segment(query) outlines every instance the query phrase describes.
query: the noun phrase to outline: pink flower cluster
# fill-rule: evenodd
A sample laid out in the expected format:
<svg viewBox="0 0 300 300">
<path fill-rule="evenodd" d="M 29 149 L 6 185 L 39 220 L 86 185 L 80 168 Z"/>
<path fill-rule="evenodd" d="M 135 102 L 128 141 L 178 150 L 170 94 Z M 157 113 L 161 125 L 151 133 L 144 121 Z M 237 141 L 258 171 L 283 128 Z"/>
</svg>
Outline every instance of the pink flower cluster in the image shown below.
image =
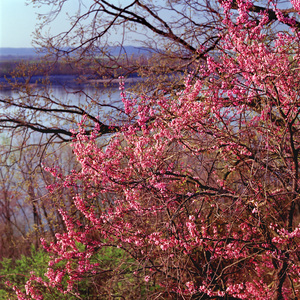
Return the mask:
<svg viewBox="0 0 300 300">
<path fill-rule="evenodd" d="M 300 190 L 298 186 L 298 154 L 300 147 L 299 95 L 300 67 L 299 36 L 295 31 L 278 34 L 271 43 L 266 42 L 265 32 L 269 16 L 261 13 L 258 22 L 251 20 L 249 12 L 253 5 L 252 1 L 237 1 L 238 17 L 232 15 L 232 1 L 222 1 L 226 31 L 220 42 L 221 47 L 217 56 L 207 56 L 206 64 L 199 65 L 201 76 L 190 76 L 186 82 L 186 88 L 174 98 L 163 96 L 157 98 L 142 96 L 130 101 L 126 97 L 123 78 L 120 87 L 128 123 L 101 148 L 96 139 L 99 128 L 90 136 L 84 135 L 84 124 L 80 124 L 72 146 L 75 154 L 82 167 L 80 172 L 74 172 L 65 178 L 65 186 L 72 186 L 80 182 L 80 192 L 74 197 L 74 204 L 82 220 L 77 222 L 68 211 L 60 210 L 67 229 L 66 233 L 56 234 L 56 241 L 49 244 L 43 240 L 44 248 L 51 253 L 52 259 L 46 274 L 50 282 L 44 284 L 67 292 L 75 288 L 75 282 L 85 275 L 94 276 L 99 270 L 99 264 L 92 262 L 98 251 L 104 247 L 119 247 L 131 257 L 136 267 L 132 274 L 137 277 L 140 273 L 144 285 L 160 281 L 160 289 L 179 297 L 196 294 L 205 297 L 232 297 L 240 299 L 272 299 L 276 294 L 278 299 L 289 299 L 287 295 L 299 296 L 300 283 L 299 274 L 300 229 L 296 215 L 296 204 Z M 32 287 L 37 278 L 32 278 L 27 284 L 27 294 L 34 299 L 42 299 Z M 63 278 L 68 278 L 68 287 L 64 290 L 62 284 Z M 59 262 L 65 262 L 65 269 L 57 267 Z M 49 169 L 57 177 L 61 177 L 55 170 Z M 282 19 L 282 15 L 276 11 L 278 20 Z M 284 20 L 288 25 L 292 20 Z"/>
</svg>

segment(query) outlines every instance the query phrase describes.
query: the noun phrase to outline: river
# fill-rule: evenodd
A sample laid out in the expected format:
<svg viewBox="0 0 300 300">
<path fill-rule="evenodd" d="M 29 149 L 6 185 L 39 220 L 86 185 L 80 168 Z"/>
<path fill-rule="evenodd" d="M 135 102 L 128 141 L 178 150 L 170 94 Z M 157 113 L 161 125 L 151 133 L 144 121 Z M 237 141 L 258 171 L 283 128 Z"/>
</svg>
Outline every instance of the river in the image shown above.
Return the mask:
<svg viewBox="0 0 300 300">
<path fill-rule="evenodd" d="M 61 126 L 65 129 L 71 129 L 75 124 L 81 120 L 82 116 L 81 110 L 93 116 L 110 123 L 116 123 L 122 114 L 121 111 L 123 106 L 121 98 L 118 84 L 114 84 L 109 88 L 105 88 L 102 84 L 97 87 L 91 84 L 80 85 L 64 81 L 53 83 L 47 87 L 39 84 L 35 85 L 31 85 L 32 89 L 29 96 L 24 93 L 20 93 L 11 89 L 4 89 L 0 90 L 0 119 L 15 118 L 24 119 L 41 123 L 46 126 L 50 126 L 54 127 Z M 9 98 L 12 103 L 17 103 L 26 106 L 39 107 L 45 109 L 43 112 L 33 109 L 8 106 L 7 101 Z M 76 111 L 76 113 L 66 112 L 71 110 Z"/>
</svg>

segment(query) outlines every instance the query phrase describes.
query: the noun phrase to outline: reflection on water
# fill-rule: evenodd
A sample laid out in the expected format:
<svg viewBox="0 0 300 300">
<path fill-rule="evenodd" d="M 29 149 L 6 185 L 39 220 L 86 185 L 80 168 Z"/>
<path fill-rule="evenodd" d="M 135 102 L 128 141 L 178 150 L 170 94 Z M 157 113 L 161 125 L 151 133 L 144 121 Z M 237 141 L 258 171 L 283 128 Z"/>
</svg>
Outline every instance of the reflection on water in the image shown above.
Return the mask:
<svg viewBox="0 0 300 300">
<path fill-rule="evenodd" d="M 29 94 L 33 95 L 31 96 L 42 95 L 46 97 L 52 96 L 51 97 L 62 104 L 66 104 L 83 105 L 87 103 L 92 102 L 95 104 L 121 104 L 121 99 L 119 90 L 117 86 L 112 87 L 108 88 L 97 88 L 89 85 L 77 87 L 67 87 L 60 85 L 54 85 L 50 87 L 37 87 Z M 15 90 L 9 89 L 0 90 L 0 95 L 1 99 L 10 97 L 15 99 L 20 98 L 20 96 L 24 97 L 28 96 L 24 93 L 21 93 Z"/>
<path fill-rule="evenodd" d="M 74 109 L 79 108 L 95 116 L 106 116 L 112 112 L 112 116 L 117 113 L 118 109 L 122 109 L 123 105 L 121 99 L 120 92 L 117 86 L 106 88 L 97 88 L 92 86 L 68 87 L 60 85 L 54 85 L 50 87 L 37 87 L 28 94 L 9 89 L 4 90 L 0 90 L 0 97 L 1 101 L 0 110 L 0 114 L 12 112 L 12 107 L 9 108 L 7 104 L 2 100 L 9 99 L 14 99 L 14 103 L 37 106 L 37 101 L 39 107 L 54 109 L 53 112 L 58 109 L 69 108 Z"/>
<path fill-rule="evenodd" d="M 0 119 L 7 119 L 25 120 L 33 124 L 37 124 L 41 129 L 43 126 L 55 128 L 61 128 L 68 130 L 77 128 L 77 123 L 81 121 L 84 114 L 88 114 L 99 119 L 105 124 L 109 125 L 118 124 L 124 117 L 122 112 L 123 104 L 121 100 L 120 92 L 117 85 L 108 89 L 102 88 L 98 88 L 91 86 L 79 86 L 67 87 L 60 85 L 52 85 L 51 87 L 39 86 L 34 87 L 28 94 L 18 92 L 14 90 L 0 90 Z M 34 130 L 34 139 L 40 138 L 40 134 Z M 8 102 L 17 104 L 17 106 L 11 106 Z M 10 125 L 16 126 L 16 123 L 11 122 Z M 34 109 L 37 107 L 43 110 Z"/>
</svg>

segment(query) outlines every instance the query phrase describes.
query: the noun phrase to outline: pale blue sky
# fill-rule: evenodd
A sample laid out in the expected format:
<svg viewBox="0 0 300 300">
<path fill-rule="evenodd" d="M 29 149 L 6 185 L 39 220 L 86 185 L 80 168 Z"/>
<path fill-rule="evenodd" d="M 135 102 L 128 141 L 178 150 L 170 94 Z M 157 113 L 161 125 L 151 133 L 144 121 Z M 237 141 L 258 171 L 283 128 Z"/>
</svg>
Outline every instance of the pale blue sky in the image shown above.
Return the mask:
<svg viewBox="0 0 300 300">
<path fill-rule="evenodd" d="M 0 0 L 0 47 L 31 47 L 32 33 L 34 31 L 37 20 L 36 13 L 32 6 L 25 6 L 25 0 Z"/>
<path fill-rule="evenodd" d="M 26 5 L 29 1 L 27 0 L 0 0 L 0 47 L 32 47 L 32 34 L 35 30 L 38 21 L 37 16 L 38 13 L 45 13 L 50 11 L 51 7 L 44 5 L 41 9 L 34 8 L 32 4 Z M 66 28 L 68 23 L 63 17 L 59 19 L 59 22 L 56 22 L 51 25 L 51 33 L 57 33 Z M 67 6 L 68 12 L 72 14 L 72 10 L 76 9 L 77 7 L 78 0 L 73 0 L 71 1 L 67 1 Z"/>
<path fill-rule="evenodd" d="M 32 41 L 33 37 L 32 34 L 35 30 L 38 20 L 37 15 L 49 12 L 51 10 L 51 6 L 45 5 L 38 9 L 33 7 L 30 0 L 0 0 L 0 47 L 32 47 Z M 63 12 L 55 22 L 51 23 L 50 33 L 53 35 L 61 32 L 69 28 L 66 13 L 73 16 L 78 9 L 79 0 L 67 0 L 65 3 Z M 112 41 L 121 40 L 121 36 L 117 34 L 111 36 Z M 128 0 L 114 0 L 117 2 L 121 1 L 123 6 Z M 87 5 L 91 0 L 84 0 L 83 3 Z M 134 38 L 134 33 L 131 38 Z"/>
</svg>

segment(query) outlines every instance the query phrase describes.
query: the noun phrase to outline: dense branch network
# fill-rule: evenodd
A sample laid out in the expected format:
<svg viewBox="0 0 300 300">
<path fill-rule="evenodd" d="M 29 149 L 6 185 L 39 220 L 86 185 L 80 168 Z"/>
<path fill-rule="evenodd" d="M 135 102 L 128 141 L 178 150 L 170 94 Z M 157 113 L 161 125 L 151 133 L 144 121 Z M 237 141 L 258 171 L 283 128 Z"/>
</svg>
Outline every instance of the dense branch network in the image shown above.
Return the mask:
<svg viewBox="0 0 300 300">
<path fill-rule="evenodd" d="M 92 296 L 160 299 L 298 299 L 300 289 L 300 246 L 299 157 L 300 145 L 299 90 L 300 43 L 297 20 L 300 9 L 292 0 L 293 9 L 279 10 L 275 1 L 268 1 L 264 8 L 245 0 L 212 2 L 206 1 L 166 1 L 166 7 L 179 17 L 174 21 L 163 16 L 164 8 L 145 1 L 133 1 L 120 7 L 108 1 L 96 0 L 82 16 L 90 14 L 93 24 L 91 31 L 83 32 L 81 59 L 98 48 L 94 41 L 103 33 L 107 34 L 114 25 L 141 24 L 162 38 L 166 45 L 165 51 L 157 51 L 162 55 L 149 58 L 149 62 L 157 61 L 156 67 L 146 63 L 141 67 L 154 71 L 151 78 L 158 77 L 152 84 L 152 93 L 141 93 L 134 98 L 126 95 L 123 79 L 120 85 L 122 124 L 109 126 L 90 115 L 93 125 L 80 121 L 72 143 L 72 150 L 80 167 L 65 174 L 59 166 L 46 166 L 45 170 L 54 176 L 48 187 L 50 195 L 61 197 L 65 188 L 72 193 L 72 200 L 59 206 L 59 214 L 65 227 L 49 239 L 46 235 L 42 239 L 43 248 L 51 255 L 44 277 L 31 273 L 24 292 L 16 289 L 19 299 L 40 298 L 53 292 L 86 297 L 87 285 Z M 184 81 L 178 79 L 171 83 L 182 88 L 172 92 L 161 87 L 162 73 L 154 73 L 164 67 L 165 75 L 171 76 L 169 65 L 185 61 L 177 67 L 188 66 L 180 72 L 191 71 Z M 80 114 L 88 110 L 72 107 L 56 108 L 59 114 L 60 109 Z M 104 146 L 97 138 L 103 134 L 113 132 Z M 57 37 L 56 49 L 73 29 Z M 96 23 L 96 17 L 109 16 L 102 24 Z M 29 109 L 31 104 L 19 104 L 19 109 Z M 194 18 L 208 14 L 202 23 Z M 285 24 L 283 31 L 275 27 L 277 23 Z M 170 58 L 167 65 L 160 65 L 164 58 Z M 187 8 L 193 8 L 194 15 L 187 13 Z M 65 1 L 49 1 L 60 5 Z M 78 25 L 83 26 L 77 15 Z M 219 26 L 205 33 L 216 24 Z M 88 41 L 93 42 L 87 50 Z M 46 111 L 50 113 L 51 107 L 46 107 Z M 147 84 L 148 76 L 142 84 Z"/>
<path fill-rule="evenodd" d="M 94 56 L 101 52 L 105 59 L 96 63 L 97 73 L 99 77 L 108 72 L 113 72 L 116 66 L 127 70 L 126 74 L 130 76 L 130 72 L 137 72 L 146 78 L 136 86 L 140 92 L 143 87 L 149 86 L 145 91 L 150 89 L 157 84 L 157 89 L 165 90 L 165 93 L 174 93 L 174 89 L 182 88 L 182 74 L 194 67 L 195 62 L 202 60 L 204 64 L 209 53 L 217 54 L 220 50 L 220 40 L 226 32 L 223 22 L 224 16 L 219 8 L 219 3 L 212 1 L 197 1 L 193 2 L 185 1 L 166 1 L 165 6 L 155 6 L 145 1 L 133 1 L 123 6 L 119 6 L 109 1 L 93 1 L 90 7 L 81 6 L 82 12 L 73 17 L 73 23 L 69 30 L 50 39 L 45 39 L 39 35 L 41 46 L 46 46 L 50 52 L 55 51 L 59 57 L 61 53 L 67 54 L 69 59 L 88 62 L 95 61 Z M 105 45 L 112 30 L 122 24 L 129 27 L 125 30 L 131 31 L 130 26 L 136 24 L 141 31 L 146 28 L 153 34 L 149 34 L 150 41 L 158 53 L 146 62 L 139 65 L 135 62 L 127 59 L 122 61 L 106 52 Z M 35 105 L 28 106 L 15 101 L 3 99 L 2 103 L 7 107 L 17 107 L 21 110 L 32 111 L 41 115 L 50 111 L 58 113 L 73 115 L 89 115 L 90 119 L 95 121 L 95 116 L 81 107 L 57 109 L 52 106 L 44 109 L 42 102 L 38 100 Z M 47 125 L 39 126 L 29 121 L 26 117 L 20 118 L 2 117 L 1 122 L 11 129 L 14 125 L 18 127 L 23 126 L 41 132 L 55 134 L 61 137 L 65 135 L 68 139 L 71 135 L 67 130 L 63 129 L 59 123 L 47 129 Z M 279 21 L 291 26 L 286 20 L 290 13 L 295 13 L 295 9 L 281 9 L 259 6 L 255 4 L 248 9 L 249 18 L 254 12 L 253 19 L 256 20 L 260 14 L 265 13 L 268 17 L 268 22 Z M 62 11 L 66 1 L 46 1 L 53 6 L 53 11 L 45 25 L 56 17 Z M 66 48 L 63 44 L 78 35 L 77 29 L 82 29 L 80 38 L 76 40 L 76 46 Z M 115 131 L 113 124 L 104 125 L 102 121 L 103 134 Z M 230 8 L 234 11 L 238 10 L 237 2 L 233 1 Z M 110 59 L 115 66 L 111 68 L 107 63 Z M 41 99 L 51 103 L 54 99 Z M 176 74 L 170 81 L 170 74 Z M 157 38 L 160 43 L 152 43 Z M 90 23 L 84 28 L 87 19 Z M 299 23 L 296 19 L 294 25 Z M 74 57 L 70 58 L 71 53 Z"/>
</svg>

